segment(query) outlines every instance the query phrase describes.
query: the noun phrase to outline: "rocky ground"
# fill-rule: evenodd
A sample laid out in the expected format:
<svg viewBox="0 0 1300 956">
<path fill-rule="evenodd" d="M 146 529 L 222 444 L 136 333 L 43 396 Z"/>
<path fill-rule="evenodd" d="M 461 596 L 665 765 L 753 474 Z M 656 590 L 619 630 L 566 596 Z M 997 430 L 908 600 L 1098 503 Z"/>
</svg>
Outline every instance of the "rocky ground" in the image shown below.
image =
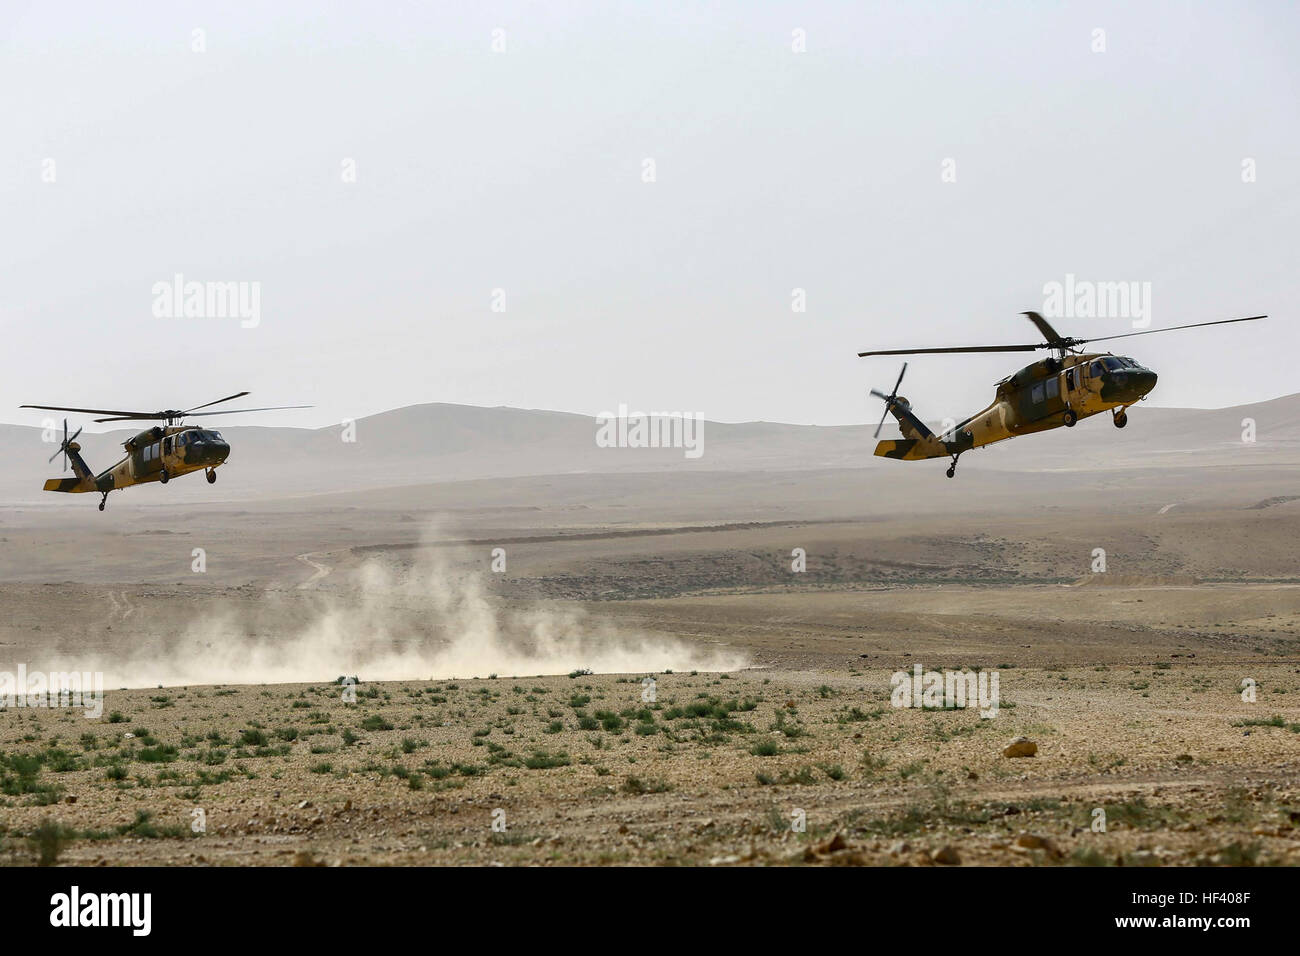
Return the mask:
<svg viewBox="0 0 1300 956">
<path fill-rule="evenodd" d="M 746 671 L 729 674 L 665 674 L 612 676 L 588 675 L 360 684 L 351 703 L 345 687 L 331 684 L 109 691 L 103 720 L 89 720 L 73 709 L 7 711 L 0 776 L 3 860 L 21 865 L 42 859 L 84 864 L 575 864 L 1021 865 L 1300 864 L 1300 666 L 1255 663 L 1256 702 L 1241 700 L 1242 666 L 1156 661 L 1144 666 L 998 669 L 1000 708 L 992 719 L 971 710 L 892 707 L 889 671 Z M 1016 736 L 1034 741 L 1034 756 L 1004 756 Z"/>
</svg>

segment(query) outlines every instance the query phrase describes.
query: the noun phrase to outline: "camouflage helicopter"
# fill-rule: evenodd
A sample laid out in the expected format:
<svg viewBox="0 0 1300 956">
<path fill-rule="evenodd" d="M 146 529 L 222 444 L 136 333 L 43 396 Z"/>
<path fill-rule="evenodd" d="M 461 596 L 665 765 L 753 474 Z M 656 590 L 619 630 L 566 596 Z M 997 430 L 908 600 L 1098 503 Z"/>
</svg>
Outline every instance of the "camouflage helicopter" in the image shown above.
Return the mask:
<svg viewBox="0 0 1300 956">
<path fill-rule="evenodd" d="M 966 451 L 1014 437 L 1064 426 L 1073 427 L 1079 420 L 1109 410 L 1115 426 L 1122 429 L 1128 423 L 1127 408 L 1145 398 L 1157 382 L 1157 374 L 1129 357 L 1078 351 L 1078 346 L 1088 343 L 1182 329 L 1267 319 L 1266 314 L 1087 339 L 1062 336 L 1036 312 L 1024 313 L 1044 337 L 1045 342 L 1029 344 L 862 351 L 858 356 L 1032 351 L 1051 348 L 1056 354 L 1029 365 L 997 383 L 994 403 L 937 436 L 912 411 L 909 401 L 897 393 L 908 366 L 905 362 L 891 394 L 872 389 L 871 394 L 886 401 L 886 411 L 874 435 L 878 438 L 886 417 L 892 413 L 898 421 L 903 439 L 878 441 L 874 456 L 910 460 L 951 457 L 946 477 L 954 478 L 958 457 Z"/>
<path fill-rule="evenodd" d="M 165 425 L 152 427 L 122 442 L 127 456 L 96 476 L 80 455 L 81 445 L 75 441 L 82 428 L 69 436 L 66 417 L 63 423 L 63 440 L 49 462 L 63 453 L 65 472 L 70 459 L 75 477 L 47 479 L 42 490 L 67 493 L 99 492 L 101 497 L 98 507 L 103 512 L 110 491 L 155 481 L 165 484 L 172 478 L 205 469 L 208 483 L 215 483 L 217 467 L 226 461 L 231 448 L 219 431 L 180 424 L 183 418 L 311 407 L 303 405 L 217 411 L 198 411 L 251 394 L 245 391 L 191 409 L 138 412 L 36 405 L 19 406 L 25 408 L 106 415 L 96 423 L 141 420 L 161 420 Z"/>
</svg>

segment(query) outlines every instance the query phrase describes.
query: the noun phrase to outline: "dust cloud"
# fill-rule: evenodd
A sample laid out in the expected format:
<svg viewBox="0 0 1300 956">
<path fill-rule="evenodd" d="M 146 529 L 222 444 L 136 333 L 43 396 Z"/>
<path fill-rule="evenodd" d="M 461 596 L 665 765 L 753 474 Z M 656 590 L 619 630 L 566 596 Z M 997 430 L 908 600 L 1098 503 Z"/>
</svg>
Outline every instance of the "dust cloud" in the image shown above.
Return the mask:
<svg viewBox="0 0 1300 956">
<path fill-rule="evenodd" d="M 544 603 L 515 604 L 496 600 L 485 591 L 486 567 L 455 565 L 445 549 L 426 548 L 412 567 L 372 558 L 346 574 L 334 573 L 329 591 L 313 591 L 305 605 L 300 591 L 291 602 L 269 591 L 249 610 L 222 613 L 191 624 L 178 636 L 127 660 L 104 661 L 105 687 L 133 687 L 310 682 L 354 675 L 363 681 L 419 680 L 497 676 L 514 677 L 568 673 L 584 669 L 597 673 L 650 673 L 667 671 L 734 671 L 746 665 L 746 655 L 729 649 L 701 647 L 665 636 L 638 633 L 594 620 L 581 608 Z"/>
</svg>

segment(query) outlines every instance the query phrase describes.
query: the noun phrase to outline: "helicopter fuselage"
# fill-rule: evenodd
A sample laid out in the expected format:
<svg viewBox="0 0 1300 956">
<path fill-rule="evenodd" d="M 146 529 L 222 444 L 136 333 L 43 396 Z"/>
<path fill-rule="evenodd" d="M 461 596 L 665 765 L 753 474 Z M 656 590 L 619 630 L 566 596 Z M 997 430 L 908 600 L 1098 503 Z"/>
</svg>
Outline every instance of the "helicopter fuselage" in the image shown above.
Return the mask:
<svg viewBox="0 0 1300 956">
<path fill-rule="evenodd" d="M 163 472 L 167 475 L 166 480 L 196 471 L 214 469 L 225 461 L 231 448 L 218 431 L 191 426 L 157 426 L 140 433 L 123 443 L 128 455 L 109 469 L 116 487 L 162 480 Z"/>
<path fill-rule="evenodd" d="M 1081 419 L 1106 411 L 1116 411 L 1116 424 L 1123 422 L 1123 409 L 1144 398 L 1156 384 L 1157 374 L 1129 358 L 1109 354 L 1089 353 L 1046 358 L 1023 368 L 997 383 L 996 398 L 989 406 L 941 433 L 924 433 L 905 415 L 896 414 L 904 439 L 878 442 L 876 456 L 909 460 L 950 457 L 1009 438 L 1073 424 Z M 910 408 L 901 396 L 897 402 Z"/>
</svg>

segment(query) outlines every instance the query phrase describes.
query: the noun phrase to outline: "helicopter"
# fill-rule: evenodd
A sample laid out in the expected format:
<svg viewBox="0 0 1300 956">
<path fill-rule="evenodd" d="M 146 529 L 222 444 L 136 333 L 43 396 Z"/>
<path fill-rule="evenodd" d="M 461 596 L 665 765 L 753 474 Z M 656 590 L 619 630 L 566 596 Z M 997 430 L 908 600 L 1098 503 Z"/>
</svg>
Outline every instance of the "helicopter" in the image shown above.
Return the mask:
<svg viewBox="0 0 1300 956">
<path fill-rule="evenodd" d="M 879 441 L 873 455 L 907 461 L 951 457 L 946 477 L 954 478 L 959 456 L 967 451 L 1018 436 L 1076 424 L 1081 419 L 1111 410 L 1114 427 L 1123 428 L 1128 424 L 1127 408 L 1146 397 L 1157 383 L 1158 374 L 1130 357 L 1078 351 L 1078 347 L 1087 343 L 1206 326 L 1260 320 L 1267 314 L 1085 339 L 1061 336 L 1038 312 L 1024 312 L 1046 341 L 1028 344 L 861 351 L 858 356 L 1034 351 L 1048 348 L 1055 353 L 997 382 L 994 403 L 941 434 L 934 434 L 911 409 L 909 401 L 897 393 L 907 369 L 906 361 L 890 395 L 872 388 L 870 394 L 885 401 L 885 412 L 874 434 L 877 439 L 889 413 L 898 420 L 903 439 Z"/>
<path fill-rule="evenodd" d="M 216 470 L 228 457 L 231 447 L 218 430 L 181 424 L 184 418 L 311 407 L 302 405 L 216 411 L 199 411 L 250 394 L 244 391 L 224 398 L 185 410 L 172 409 L 155 412 L 126 411 L 38 405 L 20 405 L 24 408 L 104 415 L 109 417 L 94 419 L 97 423 L 140 420 L 157 420 L 165 422 L 138 433 L 122 443 L 127 455 L 102 473 L 95 474 L 80 455 L 81 447 L 76 440 L 82 428 L 69 435 L 67 419 L 63 419 L 63 439 L 50 461 L 63 454 L 65 472 L 70 461 L 75 477 L 47 479 L 42 490 L 66 493 L 100 492 L 99 510 L 104 512 L 109 492 L 151 482 L 167 483 L 173 478 L 204 469 L 208 483 L 216 483 Z"/>
</svg>

